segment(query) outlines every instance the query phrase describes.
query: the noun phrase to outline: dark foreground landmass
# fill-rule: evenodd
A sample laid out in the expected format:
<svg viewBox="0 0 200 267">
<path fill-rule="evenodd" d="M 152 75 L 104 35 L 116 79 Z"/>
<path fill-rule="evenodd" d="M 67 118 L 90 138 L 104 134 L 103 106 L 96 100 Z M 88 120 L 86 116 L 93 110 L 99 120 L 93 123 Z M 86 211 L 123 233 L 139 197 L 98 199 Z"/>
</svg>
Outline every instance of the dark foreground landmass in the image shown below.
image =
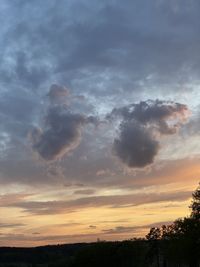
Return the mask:
<svg viewBox="0 0 200 267">
<path fill-rule="evenodd" d="M 63 245 L 51 245 L 38 247 L 28 248 L 5 247 L 0 247 L 0 267 L 27 267 L 32 266 L 36 267 L 57 266 L 57 267 L 64 266 L 70 266 L 71 263 L 75 256 L 81 249 L 86 248 L 89 244 L 65 244 Z"/>
<path fill-rule="evenodd" d="M 196 255 L 200 252 L 200 246 L 193 250 L 185 251 L 183 247 L 179 247 L 180 243 L 172 242 L 168 240 L 154 240 L 132 240 L 117 242 L 104 242 L 72 244 L 47 246 L 31 248 L 12 248 L 4 247 L 0 248 L 0 267 L 109 267 L 155 267 L 199 267 L 200 265 L 199 256 Z"/>
<path fill-rule="evenodd" d="M 154 253 L 149 242 L 145 240 L 128 240 L 130 241 L 112 242 L 104 242 L 72 244 L 47 246 L 31 248 L 12 248 L 4 247 L 0 248 L 0 267 L 38 267 L 74 267 L 78 266 L 85 267 L 96 267 L 100 266 L 102 267 L 111 266 L 115 267 L 142 266 L 154 266 L 154 261 L 159 259 L 160 264 L 162 264 L 163 259 L 162 255 L 153 255 Z"/>
</svg>

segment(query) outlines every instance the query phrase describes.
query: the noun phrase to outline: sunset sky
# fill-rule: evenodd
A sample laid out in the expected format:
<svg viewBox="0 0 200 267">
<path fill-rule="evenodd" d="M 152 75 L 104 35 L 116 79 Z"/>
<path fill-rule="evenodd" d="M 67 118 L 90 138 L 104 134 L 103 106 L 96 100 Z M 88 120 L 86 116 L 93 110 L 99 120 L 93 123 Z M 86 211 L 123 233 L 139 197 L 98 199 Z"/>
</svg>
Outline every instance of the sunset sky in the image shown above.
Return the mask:
<svg viewBox="0 0 200 267">
<path fill-rule="evenodd" d="M 151 226 L 169 224 L 177 218 L 189 215 L 189 207 L 192 193 L 200 180 L 200 144 L 199 140 L 200 132 L 200 2 L 196 0 L 124 0 L 33 0 L 0 0 L 0 56 L 0 215 L 0 246 L 35 246 L 47 244 L 70 243 L 101 240 L 119 240 L 145 236 Z"/>
</svg>

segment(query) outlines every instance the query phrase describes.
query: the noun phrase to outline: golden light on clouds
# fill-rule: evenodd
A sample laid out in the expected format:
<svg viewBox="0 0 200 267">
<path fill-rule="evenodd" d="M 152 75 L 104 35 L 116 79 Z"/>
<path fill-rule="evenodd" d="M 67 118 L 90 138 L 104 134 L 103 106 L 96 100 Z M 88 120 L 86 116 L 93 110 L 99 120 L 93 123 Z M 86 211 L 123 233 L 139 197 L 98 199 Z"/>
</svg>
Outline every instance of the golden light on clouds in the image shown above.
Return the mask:
<svg viewBox="0 0 200 267">
<path fill-rule="evenodd" d="M 12 245 L 25 245 L 30 246 L 35 245 L 72 242 L 81 241 L 94 241 L 98 238 L 105 240 L 110 240 L 127 239 L 135 237 L 143 237 L 146 233 L 151 225 L 155 224 L 169 223 L 179 218 L 189 214 L 189 206 L 191 198 L 191 194 L 198 180 L 199 179 L 192 179 L 199 171 L 197 159 L 173 162 L 165 163 L 165 176 L 153 180 L 152 175 L 149 178 L 152 184 L 139 189 L 133 187 L 117 189 L 98 189 L 90 195 L 86 195 L 72 194 L 78 189 L 74 188 L 54 189 L 44 193 L 40 191 L 36 190 L 29 194 L 25 194 L 24 192 L 11 194 L 3 196 L 5 207 L 2 202 L 0 210 L 6 219 L 7 228 L 5 224 L 1 244 Z M 3 237 L 10 236 L 6 242 Z M 161 184 L 155 183 L 163 179 Z M 16 233 L 21 236 L 16 237 Z M 10 237 L 14 234 L 14 239 Z"/>
</svg>

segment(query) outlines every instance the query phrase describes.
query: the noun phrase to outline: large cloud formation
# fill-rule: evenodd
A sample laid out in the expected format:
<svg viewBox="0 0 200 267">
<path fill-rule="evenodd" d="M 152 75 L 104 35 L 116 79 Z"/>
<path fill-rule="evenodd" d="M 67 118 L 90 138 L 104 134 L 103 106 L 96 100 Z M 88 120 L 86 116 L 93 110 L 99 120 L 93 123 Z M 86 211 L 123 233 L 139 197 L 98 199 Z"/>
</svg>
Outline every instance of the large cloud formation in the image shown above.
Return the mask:
<svg viewBox="0 0 200 267">
<path fill-rule="evenodd" d="M 69 95 L 69 90 L 63 86 L 58 85 L 56 84 L 52 84 L 50 88 L 49 93 L 46 95 L 48 96 L 51 103 L 54 104 L 63 104 L 67 102 L 67 98 Z"/>
<path fill-rule="evenodd" d="M 107 116 L 110 119 L 121 116 L 122 120 L 120 124 L 120 130 L 118 138 L 115 139 L 113 146 L 114 152 L 122 161 L 130 167 L 144 167 L 152 163 L 159 150 L 159 140 L 162 135 L 170 135 L 175 134 L 182 124 L 185 122 L 188 115 L 188 109 L 186 105 L 178 103 L 156 100 L 149 100 L 147 101 L 143 101 L 137 104 L 133 104 L 120 108 L 116 108 Z"/>
<path fill-rule="evenodd" d="M 149 97 L 163 99 L 167 97 L 172 100 L 182 102 L 186 101 L 192 110 L 198 107 L 200 94 L 198 86 L 200 74 L 199 39 L 199 22 L 200 3 L 194 0 L 189 1 L 185 0 L 169 1 L 127 0 L 126 5 L 120 0 L 108 1 L 89 0 L 49 1 L 0 0 L 0 19 L 2 27 L 0 42 L 1 61 L 0 66 L 1 75 L 0 80 L 0 123 L 1 135 L 0 149 L 1 181 L 17 181 L 40 182 L 42 176 L 46 182 L 45 176 L 31 156 L 26 148 L 26 138 L 32 124 L 36 123 L 43 107 L 41 96 L 47 95 L 46 88 L 51 84 L 56 83 L 69 86 L 71 95 L 82 96 L 84 100 L 76 99 L 76 107 L 75 114 L 97 114 L 102 117 L 113 108 L 125 105 L 132 99 L 143 100 Z M 95 137 L 92 133 L 89 137 L 85 135 L 84 145 L 85 151 L 81 153 L 73 153 L 74 158 L 70 157 L 65 161 L 66 179 L 100 182 L 106 176 L 109 184 L 114 183 L 108 175 L 102 175 L 102 179 L 94 178 L 104 161 L 104 169 L 111 169 L 120 176 L 114 161 L 106 155 L 112 129 L 106 126 L 106 130 L 103 136 L 104 128 Z M 54 85 L 49 93 L 48 98 L 51 104 L 69 103 L 67 89 L 61 86 Z M 41 130 L 37 130 L 35 147 L 49 126 L 45 125 Z M 185 148 L 185 156 L 198 154 L 198 147 L 194 143 L 195 151 Z M 77 161 L 85 169 L 78 172 L 76 165 Z M 96 171 L 89 175 L 88 170 L 95 165 Z M 177 156 L 183 157 L 182 151 L 177 151 Z M 177 126 L 169 129 L 176 132 Z M 189 134 L 191 140 L 194 133 Z M 70 112 L 66 108 L 65 113 Z M 169 150 L 175 146 L 169 146 Z M 30 178 L 31 174 L 35 179 Z"/>
<path fill-rule="evenodd" d="M 154 157 L 157 153 L 159 148 L 159 144 L 157 140 L 155 140 L 150 131 L 143 126 L 133 121 L 129 122 L 126 121 L 121 124 L 120 129 L 120 134 L 119 138 L 114 140 L 114 150 L 118 157 L 119 156 L 122 161 L 131 167 L 142 167 L 153 162 Z"/>
<path fill-rule="evenodd" d="M 62 97 L 66 97 L 68 93 L 64 87 L 57 85 L 52 85 L 48 94 L 50 101 L 50 106 L 48 110 L 47 114 L 45 118 L 45 125 L 43 129 L 37 127 L 32 130 L 30 135 L 33 147 L 34 150 L 38 152 L 41 157 L 46 160 L 56 160 L 75 149 L 80 143 L 81 137 L 81 131 L 83 126 L 89 123 L 96 124 L 97 120 L 92 116 L 86 116 L 82 114 L 72 113 L 66 105 L 62 101 Z"/>
</svg>

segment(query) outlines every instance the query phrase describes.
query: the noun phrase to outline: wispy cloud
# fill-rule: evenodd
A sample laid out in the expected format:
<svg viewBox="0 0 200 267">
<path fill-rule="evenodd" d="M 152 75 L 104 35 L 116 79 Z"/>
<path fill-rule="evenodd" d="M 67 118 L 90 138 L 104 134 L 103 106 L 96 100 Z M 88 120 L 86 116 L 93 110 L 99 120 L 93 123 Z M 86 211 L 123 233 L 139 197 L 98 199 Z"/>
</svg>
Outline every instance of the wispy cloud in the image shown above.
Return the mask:
<svg viewBox="0 0 200 267">
<path fill-rule="evenodd" d="M 79 198 L 74 200 L 64 201 L 21 201 L 8 203 L 4 204 L 0 203 L 0 207 L 16 207 L 21 209 L 25 212 L 35 215 L 43 215 L 64 213 L 73 212 L 84 208 L 95 207 L 108 206 L 112 208 L 121 208 L 129 206 L 137 206 L 150 203 L 162 202 L 171 201 L 171 202 L 176 201 L 185 201 L 191 197 L 191 191 L 184 191 L 186 192 L 162 193 L 157 193 L 159 194 L 153 193 L 142 193 L 130 195 L 118 195 L 102 196 L 98 196 Z"/>
</svg>

